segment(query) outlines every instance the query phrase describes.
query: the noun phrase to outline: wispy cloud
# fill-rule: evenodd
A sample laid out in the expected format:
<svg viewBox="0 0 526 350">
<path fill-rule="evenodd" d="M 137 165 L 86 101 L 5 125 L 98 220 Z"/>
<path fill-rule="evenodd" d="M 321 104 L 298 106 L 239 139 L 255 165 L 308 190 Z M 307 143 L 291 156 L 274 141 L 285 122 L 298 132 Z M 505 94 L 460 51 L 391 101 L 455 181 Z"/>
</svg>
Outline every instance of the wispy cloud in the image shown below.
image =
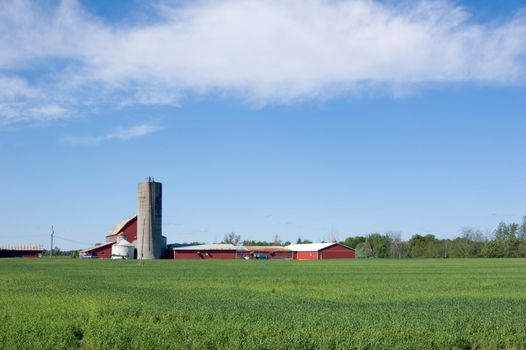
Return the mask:
<svg viewBox="0 0 526 350">
<path fill-rule="evenodd" d="M 381 88 L 398 95 L 430 83 L 434 84 L 471 82 L 489 84 L 524 84 L 526 77 L 526 12 L 521 12 L 506 21 L 474 24 L 465 9 L 445 0 L 409 2 L 405 5 L 389 5 L 375 0 L 271 0 L 267 1 L 243 0 L 176 2 L 166 2 L 157 8 L 156 20 L 132 25 L 111 25 L 90 15 L 74 0 L 62 1 L 57 8 L 50 9 L 41 4 L 22 1 L 0 2 L 0 73 L 13 80 L 13 89 L 0 95 L 0 125 L 39 118 L 30 110 L 54 111 L 44 104 L 59 106 L 68 111 L 82 106 L 113 105 L 121 107 L 137 104 L 156 105 L 178 105 L 183 95 L 208 93 L 241 97 L 252 104 L 287 103 L 307 99 L 322 99 Z M 39 76 L 29 82 L 15 75 L 27 68 L 39 69 Z M 66 115 L 59 108 L 54 115 Z"/>
<path fill-rule="evenodd" d="M 127 141 L 133 139 L 139 138 L 155 132 L 161 129 L 157 126 L 152 124 L 142 124 L 134 126 L 128 128 L 120 129 L 98 136 L 68 136 L 63 138 L 62 141 L 66 143 L 73 144 L 99 144 L 103 142 L 112 141 L 114 140 L 119 141 Z"/>
</svg>

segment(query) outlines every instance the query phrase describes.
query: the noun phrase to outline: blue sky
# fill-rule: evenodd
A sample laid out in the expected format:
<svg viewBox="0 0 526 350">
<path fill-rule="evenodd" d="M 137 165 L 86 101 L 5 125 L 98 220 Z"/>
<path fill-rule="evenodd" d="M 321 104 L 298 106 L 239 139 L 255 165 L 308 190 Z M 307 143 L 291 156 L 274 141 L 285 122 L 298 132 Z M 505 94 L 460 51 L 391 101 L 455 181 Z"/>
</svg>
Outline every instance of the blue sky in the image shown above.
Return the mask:
<svg viewBox="0 0 526 350">
<path fill-rule="evenodd" d="M 526 14 L 524 1 L 409 1 L 402 4 L 391 1 L 231 1 L 188 2 L 90 1 L 0 1 L 0 198 L 0 241 L 47 243 L 51 224 L 55 226 L 58 246 L 64 249 L 79 248 L 103 240 L 105 233 L 118 221 L 136 212 L 136 183 L 151 175 L 164 184 L 163 230 L 170 242 L 200 241 L 214 242 L 233 230 L 245 239 L 270 240 L 277 234 L 282 240 L 310 239 L 315 241 L 378 232 L 398 231 L 405 239 L 416 233 L 432 233 L 440 237 L 455 237 L 463 227 L 473 227 L 489 234 L 500 221 L 519 221 L 526 212 Z"/>
</svg>

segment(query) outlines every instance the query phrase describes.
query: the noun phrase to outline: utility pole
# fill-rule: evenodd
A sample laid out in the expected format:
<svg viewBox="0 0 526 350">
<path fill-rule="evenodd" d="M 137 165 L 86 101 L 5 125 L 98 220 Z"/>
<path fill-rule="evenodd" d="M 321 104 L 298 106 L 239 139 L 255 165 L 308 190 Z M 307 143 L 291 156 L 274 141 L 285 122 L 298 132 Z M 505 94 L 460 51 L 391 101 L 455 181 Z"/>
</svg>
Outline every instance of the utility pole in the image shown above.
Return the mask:
<svg viewBox="0 0 526 350">
<path fill-rule="evenodd" d="M 51 242 L 50 257 L 53 255 L 53 248 L 54 232 L 54 228 L 52 224 L 51 229 Z"/>
</svg>

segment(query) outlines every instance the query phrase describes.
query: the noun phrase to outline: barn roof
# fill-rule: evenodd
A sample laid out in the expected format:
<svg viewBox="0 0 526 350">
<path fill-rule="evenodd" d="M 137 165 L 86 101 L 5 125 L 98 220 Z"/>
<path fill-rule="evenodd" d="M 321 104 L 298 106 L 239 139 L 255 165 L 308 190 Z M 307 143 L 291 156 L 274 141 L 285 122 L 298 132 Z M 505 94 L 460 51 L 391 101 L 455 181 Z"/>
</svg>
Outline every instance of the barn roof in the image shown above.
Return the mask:
<svg viewBox="0 0 526 350">
<path fill-rule="evenodd" d="M 43 245 L 39 244 L 0 244 L 0 250 L 7 250 L 26 251 L 43 251 Z"/>
<path fill-rule="evenodd" d="M 205 244 L 201 245 L 187 246 L 173 248 L 173 250 L 179 251 L 180 250 L 198 250 L 202 251 L 211 250 L 223 250 L 227 251 L 230 250 L 242 251 L 246 251 L 248 250 L 244 247 L 240 246 L 236 246 L 232 244 Z"/>
<path fill-rule="evenodd" d="M 86 252 L 104 247 L 115 244 L 117 242 L 105 242 L 107 243 L 100 244 L 84 249 L 83 249 L 79 252 Z"/>
<path fill-rule="evenodd" d="M 120 222 L 111 229 L 106 235 L 106 237 L 112 236 L 117 234 L 121 232 L 126 225 L 132 221 L 137 218 L 137 216 L 133 216 L 133 217 L 125 219 Z"/>
<path fill-rule="evenodd" d="M 289 251 L 291 250 L 286 247 L 278 246 L 243 246 L 246 248 L 251 251 Z"/>
<path fill-rule="evenodd" d="M 318 243 L 298 244 L 292 244 L 285 247 L 293 251 L 319 251 L 339 243 L 333 242 L 329 242 L 331 243 Z"/>
</svg>

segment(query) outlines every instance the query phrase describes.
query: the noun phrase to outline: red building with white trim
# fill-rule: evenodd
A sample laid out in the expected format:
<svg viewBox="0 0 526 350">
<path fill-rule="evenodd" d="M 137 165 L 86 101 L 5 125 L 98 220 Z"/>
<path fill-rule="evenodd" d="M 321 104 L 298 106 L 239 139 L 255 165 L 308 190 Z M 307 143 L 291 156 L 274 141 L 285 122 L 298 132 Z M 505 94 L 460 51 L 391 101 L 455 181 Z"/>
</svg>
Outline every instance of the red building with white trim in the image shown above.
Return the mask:
<svg viewBox="0 0 526 350">
<path fill-rule="evenodd" d="M 285 247 L 293 251 L 293 260 L 312 260 L 335 259 L 355 259 L 355 250 L 352 248 L 336 242 L 330 243 L 322 243 L 300 244 L 293 244 Z"/>
<path fill-rule="evenodd" d="M 336 242 L 328 243 L 295 244 L 284 247 L 278 246 L 235 246 L 231 244 L 209 244 L 190 246 L 186 246 L 173 248 L 173 259 L 238 259 L 245 258 L 278 259 L 311 260 L 336 259 L 355 259 L 355 249 Z"/>
</svg>

